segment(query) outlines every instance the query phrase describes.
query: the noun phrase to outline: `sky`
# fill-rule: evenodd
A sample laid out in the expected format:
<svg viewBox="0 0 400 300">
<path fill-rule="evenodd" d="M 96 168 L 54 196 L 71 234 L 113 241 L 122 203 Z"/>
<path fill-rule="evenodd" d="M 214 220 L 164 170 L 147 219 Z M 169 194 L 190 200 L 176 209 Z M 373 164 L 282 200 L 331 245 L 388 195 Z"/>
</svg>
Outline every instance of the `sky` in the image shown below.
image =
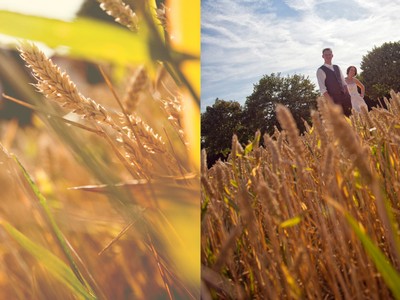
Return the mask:
<svg viewBox="0 0 400 300">
<path fill-rule="evenodd" d="M 83 1 L 83 0 L 21 0 L 0 0 L 0 10 L 6 10 L 18 12 L 35 15 L 54 18 L 59 19 L 67 20 L 71 20 L 79 9 Z"/>
<path fill-rule="evenodd" d="M 333 63 L 339 65 L 344 73 L 349 65 L 354 65 L 361 73 L 360 64 L 364 55 L 386 42 L 400 42 L 400 4 L 398 0 L 275 0 L 201 0 L 201 78 L 202 84 L 201 95 L 201 112 L 205 111 L 207 106 L 212 106 L 217 98 L 229 101 L 237 101 L 243 105 L 247 97 L 252 94 L 254 85 L 264 76 L 279 73 L 283 76 L 298 74 L 308 77 L 317 87 L 316 69 L 323 64 L 322 49 L 328 47 L 333 49 Z"/>
</svg>

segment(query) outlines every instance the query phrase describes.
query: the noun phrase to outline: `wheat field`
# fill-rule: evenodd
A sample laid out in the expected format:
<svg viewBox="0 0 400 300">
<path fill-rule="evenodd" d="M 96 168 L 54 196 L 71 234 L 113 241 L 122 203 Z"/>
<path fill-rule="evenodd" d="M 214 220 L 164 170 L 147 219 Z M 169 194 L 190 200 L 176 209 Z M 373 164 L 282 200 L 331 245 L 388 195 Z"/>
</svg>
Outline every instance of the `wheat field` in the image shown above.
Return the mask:
<svg viewBox="0 0 400 300">
<path fill-rule="evenodd" d="M 399 299 L 400 242 L 399 238 L 400 204 L 399 200 L 400 140 L 400 95 L 392 92 L 390 100 L 385 99 L 389 109 L 375 108 L 369 112 L 365 110 L 359 114 L 355 112 L 349 118 L 345 118 L 338 107 L 318 98 L 318 110 L 312 112 L 312 124 L 306 124 L 306 132 L 300 135 L 290 111 L 286 107 L 278 105 L 276 111 L 282 130 L 276 129 L 274 134 L 261 137 L 258 131 L 253 142 L 242 148 L 237 136 L 233 136 L 231 154 L 226 162 L 219 161 L 207 170 L 206 153 L 202 153 L 201 201 L 202 205 L 202 241 L 201 256 L 204 299 Z"/>
</svg>

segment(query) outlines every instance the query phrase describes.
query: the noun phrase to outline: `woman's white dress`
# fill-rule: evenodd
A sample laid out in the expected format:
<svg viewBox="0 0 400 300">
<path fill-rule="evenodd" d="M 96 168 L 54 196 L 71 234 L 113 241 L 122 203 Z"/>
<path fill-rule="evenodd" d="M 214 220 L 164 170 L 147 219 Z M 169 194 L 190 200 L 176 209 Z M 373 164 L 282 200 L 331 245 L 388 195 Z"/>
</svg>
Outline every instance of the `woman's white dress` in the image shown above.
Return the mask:
<svg viewBox="0 0 400 300">
<path fill-rule="evenodd" d="M 360 112 L 361 112 L 361 107 L 363 106 L 367 107 L 367 106 L 364 100 L 360 95 L 358 92 L 356 83 L 347 83 L 348 90 L 351 97 L 351 101 L 352 107 L 355 111 Z"/>
</svg>

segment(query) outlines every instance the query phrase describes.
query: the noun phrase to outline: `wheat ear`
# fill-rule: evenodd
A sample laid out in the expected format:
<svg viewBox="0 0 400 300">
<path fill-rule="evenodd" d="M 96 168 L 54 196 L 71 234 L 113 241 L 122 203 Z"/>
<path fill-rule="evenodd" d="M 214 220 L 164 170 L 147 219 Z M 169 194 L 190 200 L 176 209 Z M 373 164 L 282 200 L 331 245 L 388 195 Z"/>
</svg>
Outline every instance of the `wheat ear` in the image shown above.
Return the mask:
<svg viewBox="0 0 400 300">
<path fill-rule="evenodd" d="M 85 97 L 79 93 L 75 84 L 70 79 L 68 75 L 64 72 L 49 59 L 46 56 L 36 45 L 28 43 L 22 43 L 19 49 L 22 59 L 27 63 L 29 68 L 33 71 L 34 76 L 38 82 L 36 85 L 37 89 L 50 100 L 55 101 L 63 107 L 85 118 L 94 120 L 100 123 L 105 123 L 116 129 L 116 125 L 107 112 L 105 108 L 91 99 Z"/>
<path fill-rule="evenodd" d="M 140 66 L 133 75 L 130 80 L 123 98 L 123 103 L 127 112 L 132 113 L 136 108 L 137 104 L 139 100 L 140 93 L 146 89 L 149 85 L 149 81 L 146 70 L 143 66 Z"/>
<path fill-rule="evenodd" d="M 168 27 L 167 20 L 168 22 L 167 15 L 167 11 L 169 10 L 165 5 L 163 2 L 160 7 L 156 9 L 156 15 L 159 21 L 160 21 L 160 25 L 164 28 L 165 31 L 168 31 Z"/>
<path fill-rule="evenodd" d="M 138 32 L 138 18 L 135 12 L 131 9 L 129 5 L 125 4 L 122 0 L 97 0 L 100 4 L 101 9 L 102 9 L 110 16 L 114 17 L 115 21 L 125 26 L 134 32 Z"/>
<path fill-rule="evenodd" d="M 304 160 L 304 146 L 299 136 L 299 131 L 296 124 L 292 114 L 288 108 L 284 105 L 278 104 L 276 108 L 276 112 L 277 118 L 282 127 L 287 133 L 288 139 L 290 143 L 293 147 L 297 155 L 302 159 L 297 161 L 301 165 Z"/>
<path fill-rule="evenodd" d="M 343 148 L 346 150 L 350 158 L 354 160 L 354 165 L 357 166 L 366 179 L 366 182 L 370 183 L 373 179 L 374 175 L 368 163 L 369 162 L 368 155 L 368 150 L 361 143 L 353 128 L 349 124 L 344 117 L 338 105 L 329 104 L 328 107 L 330 114 L 329 113 L 331 123 L 333 128 L 334 134 L 338 139 Z"/>
<path fill-rule="evenodd" d="M 140 152 L 138 144 L 132 136 L 131 131 L 126 127 L 126 133 L 119 127 L 109 115 L 106 109 L 91 99 L 85 97 L 79 93 L 75 85 L 66 73 L 61 71 L 51 60 L 47 58 L 43 52 L 39 50 L 37 46 L 27 43 L 22 43 L 19 50 L 23 59 L 27 63 L 38 83 L 35 85 L 41 93 L 45 95 L 50 100 L 54 101 L 73 112 L 86 118 L 111 127 L 118 132 L 117 137 L 117 142 L 120 142 L 126 151 L 125 155 L 132 161 L 138 160 L 143 162 L 143 159 L 139 160 L 143 155 Z"/>
</svg>

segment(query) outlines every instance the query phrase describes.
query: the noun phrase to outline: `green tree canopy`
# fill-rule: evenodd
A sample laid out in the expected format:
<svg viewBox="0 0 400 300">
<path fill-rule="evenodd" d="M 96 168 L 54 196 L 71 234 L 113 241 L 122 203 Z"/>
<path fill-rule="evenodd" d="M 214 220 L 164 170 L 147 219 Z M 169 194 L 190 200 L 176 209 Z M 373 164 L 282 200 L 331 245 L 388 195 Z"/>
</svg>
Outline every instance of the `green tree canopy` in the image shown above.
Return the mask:
<svg viewBox="0 0 400 300">
<path fill-rule="evenodd" d="M 233 101 L 227 101 L 217 98 L 212 107 L 208 106 L 207 107 L 205 112 L 201 114 L 201 147 L 207 151 L 207 157 L 209 164 L 213 164 L 217 160 L 226 158 L 230 151 L 232 142 L 232 137 L 234 133 L 240 135 L 242 128 L 242 108 L 239 102 Z"/>
<path fill-rule="evenodd" d="M 375 47 L 363 57 L 360 65 L 362 72 L 361 77 L 366 89 L 366 95 L 375 100 L 388 95 L 391 89 L 397 92 L 400 91 L 400 42 L 388 42 L 379 47 Z"/>
<path fill-rule="evenodd" d="M 247 97 L 244 108 L 244 119 L 243 123 L 246 124 L 247 132 L 247 136 L 253 136 L 256 130 L 260 129 L 262 133 L 272 133 L 275 126 L 280 126 L 276 118 L 275 109 L 277 103 L 280 103 L 288 107 L 292 113 L 300 130 L 304 130 L 304 124 L 303 119 L 308 120 L 309 118 L 311 109 L 315 108 L 316 100 L 318 93 L 314 84 L 309 79 L 302 75 L 295 75 L 283 77 L 279 73 L 275 74 L 273 73 L 270 75 L 265 75 L 260 79 L 259 83 L 254 85 L 253 93 Z"/>
</svg>

